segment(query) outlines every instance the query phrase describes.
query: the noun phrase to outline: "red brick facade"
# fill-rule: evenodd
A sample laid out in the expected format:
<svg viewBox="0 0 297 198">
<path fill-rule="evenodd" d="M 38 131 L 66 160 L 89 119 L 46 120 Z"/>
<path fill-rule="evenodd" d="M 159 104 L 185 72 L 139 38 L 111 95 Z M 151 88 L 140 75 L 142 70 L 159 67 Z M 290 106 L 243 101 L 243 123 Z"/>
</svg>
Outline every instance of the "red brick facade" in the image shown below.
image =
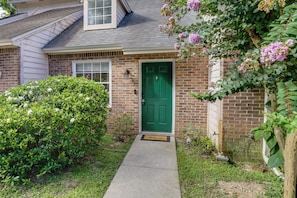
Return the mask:
<svg viewBox="0 0 297 198">
<path fill-rule="evenodd" d="M 19 48 L 7 48 L 3 49 L 0 49 L 0 72 L 2 73 L 2 77 L 0 77 L 0 93 L 12 87 L 14 87 L 20 84 L 20 61 Z"/>
<path fill-rule="evenodd" d="M 134 55 L 123 55 L 122 52 L 99 52 L 97 53 L 70 54 L 64 55 L 49 55 L 49 67 L 50 75 L 56 75 L 60 74 L 67 75 L 72 75 L 72 61 L 78 60 L 101 59 L 110 59 L 112 63 L 112 106 L 110 116 L 108 121 L 109 125 L 109 130 L 113 131 L 112 120 L 113 122 L 112 116 L 125 111 L 130 113 L 132 115 L 134 132 L 138 134 L 139 128 L 139 98 L 138 94 L 139 84 L 139 65 L 141 60 L 151 60 L 156 59 L 156 62 L 160 61 L 164 59 L 169 60 L 176 60 L 176 53 L 156 54 Z M 196 100 L 189 94 L 192 92 L 199 92 L 203 93 L 207 90 L 208 78 L 208 71 L 207 66 L 208 62 L 208 58 L 201 58 L 191 59 L 187 61 L 175 61 L 175 127 L 175 132 L 177 136 L 182 135 L 182 132 L 186 127 L 188 123 L 192 123 L 196 126 L 206 129 L 207 115 L 207 104 Z M 124 74 L 127 68 L 131 71 L 132 77 L 127 78 Z M 135 89 L 137 92 L 135 95 L 134 91 Z"/>
<path fill-rule="evenodd" d="M 72 61 L 85 60 L 95 60 L 106 59 L 111 60 L 112 68 L 112 104 L 108 121 L 109 132 L 114 132 L 113 127 L 113 116 L 119 113 L 126 111 L 132 115 L 133 125 L 133 133 L 139 133 L 139 127 L 139 66 L 141 61 L 150 61 L 155 60 L 156 62 L 164 60 L 174 61 L 175 71 L 175 135 L 180 136 L 190 123 L 197 128 L 207 129 L 207 103 L 201 102 L 190 96 L 190 92 L 199 93 L 203 93 L 207 91 L 208 81 L 208 58 L 192 58 L 186 61 L 182 61 L 176 60 L 176 53 L 132 55 L 125 55 L 121 52 L 98 52 L 96 53 L 67 54 L 59 55 L 49 55 L 49 71 L 50 75 L 72 75 Z M 264 91 L 260 89 L 244 92 L 224 98 L 222 103 L 223 107 L 222 112 L 223 134 L 223 151 L 229 156 L 235 159 L 260 159 L 260 154 L 261 144 L 256 143 L 248 138 L 249 131 L 263 122 L 264 96 Z M 2 78 L 0 78 L 0 92 L 20 84 L 20 61 L 19 48 L 12 48 L 10 49 L 0 49 L 0 70 L 2 73 Z M 232 61 L 224 61 L 224 70 L 225 74 L 230 68 L 229 66 Z M 131 72 L 131 76 L 127 78 L 124 73 L 127 69 Z"/>
<path fill-rule="evenodd" d="M 223 99 L 223 108 L 222 112 L 223 124 L 223 147 L 225 152 L 226 152 L 234 158 L 243 160 L 260 159 L 261 157 L 261 142 L 256 142 L 250 139 L 248 135 L 251 129 L 263 123 L 264 99 L 264 89 L 255 89 L 228 96 Z M 226 71 L 230 70 L 230 65 L 233 61 L 224 61 L 224 75 L 226 75 Z"/>
</svg>

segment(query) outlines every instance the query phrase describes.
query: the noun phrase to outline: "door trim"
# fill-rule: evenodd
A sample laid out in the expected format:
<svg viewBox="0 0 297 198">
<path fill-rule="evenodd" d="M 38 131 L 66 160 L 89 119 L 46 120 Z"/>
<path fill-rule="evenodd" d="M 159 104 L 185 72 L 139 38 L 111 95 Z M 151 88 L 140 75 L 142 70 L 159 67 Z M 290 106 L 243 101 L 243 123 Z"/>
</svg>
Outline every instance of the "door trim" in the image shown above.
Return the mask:
<svg viewBox="0 0 297 198">
<path fill-rule="evenodd" d="M 172 129 L 171 133 L 167 133 L 174 135 L 175 133 L 175 109 L 176 103 L 175 99 L 176 94 L 175 90 L 176 84 L 176 76 L 175 59 L 141 59 L 143 60 L 139 60 L 139 80 L 138 95 L 139 113 L 139 133 L 145 132 L 147 131 L 142 131 L 142 107 L 141 103 L 142 97 L 141 99 L 142 87 L 142 64 L 144 63 L 163 62 L 171 62 L 172 64 Z"/>
</svg>

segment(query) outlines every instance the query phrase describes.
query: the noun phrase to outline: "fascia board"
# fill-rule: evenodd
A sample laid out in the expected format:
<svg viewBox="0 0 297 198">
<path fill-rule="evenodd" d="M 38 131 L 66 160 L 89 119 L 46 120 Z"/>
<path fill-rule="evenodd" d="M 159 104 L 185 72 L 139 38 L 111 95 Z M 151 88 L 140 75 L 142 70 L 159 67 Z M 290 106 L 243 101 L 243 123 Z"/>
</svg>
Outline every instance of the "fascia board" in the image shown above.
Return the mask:
<svg viewBox="0 0 297 198">
<path fill-rule="evenodd" d="M 166 47 L 168 48 L 139 48 L 127 49 L 123 49 L 123 54 L 126 55 L 140 54 L 144 54 L 161 53 L 176 53 L 177 51 L 171 47 Z"/>
<path fill-rule="evenodd" d="M 7 39 L 8 40 L 0 40 L 0 48 L 17 47 L 13 44 L 13 42 L 12 41 Z"/>
<path fill-rule="evenodd" d="M 49 48 L 43 48 L 42 51 L 47 54 L 69 54 L 82 53 L 95 52 L 112 51 L 122 51 L 122 47 L 121 46 L 113 45 L 107 45 L 103 46 L 92 46 L 74 47 L 67 47 Z"/>
</svg>

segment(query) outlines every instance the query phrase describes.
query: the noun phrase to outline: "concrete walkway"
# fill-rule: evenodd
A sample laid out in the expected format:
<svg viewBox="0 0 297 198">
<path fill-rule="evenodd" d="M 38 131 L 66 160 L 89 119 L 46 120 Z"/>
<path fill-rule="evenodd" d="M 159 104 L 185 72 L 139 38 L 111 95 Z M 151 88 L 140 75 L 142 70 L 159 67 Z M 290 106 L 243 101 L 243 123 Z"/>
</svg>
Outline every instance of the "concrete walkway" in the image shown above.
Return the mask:
<svg viewBox="0 0 297 198">
<path fill-rule="evenodd" d="M 181 196 L 178 175 L 176 152 L 175 138 L 171 136 L 171 141 L 169 142 L 148 141 L 140 140 L 142 135 L 138 135 L 135 140 L 124 160 L 112 181 L 107 191 L 104 196 L 104 198 L 180 198 Z"/>
</svg>

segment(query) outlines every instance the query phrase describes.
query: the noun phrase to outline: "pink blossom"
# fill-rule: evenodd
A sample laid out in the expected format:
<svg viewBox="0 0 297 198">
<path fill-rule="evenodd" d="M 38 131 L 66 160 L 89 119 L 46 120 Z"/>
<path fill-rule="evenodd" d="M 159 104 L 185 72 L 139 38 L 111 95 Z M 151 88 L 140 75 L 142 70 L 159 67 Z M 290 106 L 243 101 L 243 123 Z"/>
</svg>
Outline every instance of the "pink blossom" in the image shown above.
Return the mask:
<svg viewBox="0 0 297 198">
<path fill-rule="evenodd" d="M 187 7 L 192 10 L 195 11 L 199 11 L 201 4 L 198 0 L 188 0 L 187 3 Z"/>
<path fill-rule="evenodd" d="M 175 43 L 174 45 L 174 49 L 177 50 L 181 49 L 180 48 L 180 44 L 179 43 Z"/>
<path fill-rule="evenodd" d="M 244 63 L 241 63 L 239 67 L 238 66 L 238 71 L 241 73 L 246 73 L 247 71 L 247 69 Z"/>
<path fill-rule="evenodd" d="M 161 15 L 164 16 L 170 16 L 171 14 L 170 8 L 169 4 L 165 3 L 161 8 Z"/>
<path fill-rule="evenodd" d="M 189 34 L 189 43 L 197 44 L 201 42 L 201 37 L 197 34 Z"/>
<path fill-rule="evenodd" d="M 169 9 L 169 6 L 166 2 L 161 8 L 161 10 L 165 9 Z"/>
<path fill-rule="evenodd" d="M 272 43 L 269 45 L 265 47 L 261 50 L 261 55 L 260 62 L 263 63 L 273 63 L 277 61 L 284 61 L 286 58 L 288 54 L 289 49 L 287 45 L 281 42 L 277 41 L 277 42 Z M 289 44 L 291 44 L 290 42 Z"/>
<path fill-rule="evenodd" d="M 294 44 L 294 40 L 292 39 L 288 39 L 285 43 L 287 46 L 292 47 Z"/>
<path fill-rule="evenodd" d="M 187 35 L 187 32 L 183 32 L 178 35 L 178 36 L 180 39 L 184 39 Z"/>
</svg>

